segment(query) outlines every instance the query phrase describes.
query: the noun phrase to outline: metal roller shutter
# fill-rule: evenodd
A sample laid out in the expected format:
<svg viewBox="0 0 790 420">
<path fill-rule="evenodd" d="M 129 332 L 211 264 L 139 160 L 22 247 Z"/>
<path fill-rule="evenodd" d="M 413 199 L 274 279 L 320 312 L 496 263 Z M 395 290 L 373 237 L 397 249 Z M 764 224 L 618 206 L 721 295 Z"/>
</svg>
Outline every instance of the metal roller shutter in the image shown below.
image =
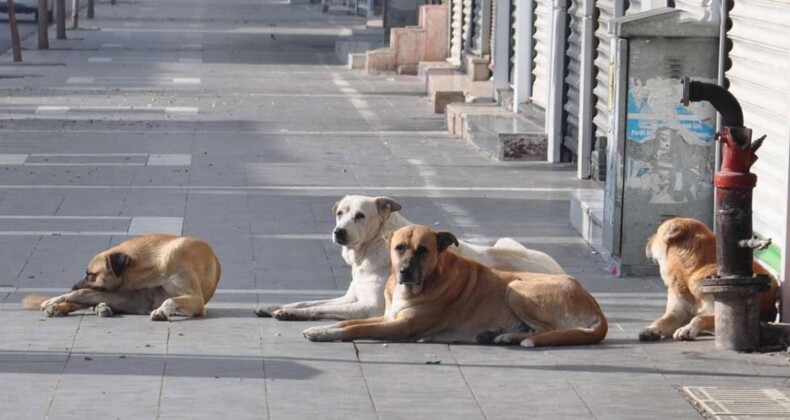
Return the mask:
<svg viewBox="0 0 790 420">
<path fill-rule="evenodd" d="M 450 31 L 451 35 L 450 46 L 450 54 L 449 61 L 456 65 L 461 63 L 461 55 L 463 47 L 462 41 L 463 25 L 463 0 L 452 0 L 450 14 Z"/>
<path fill-rule="evenodd" d="M 463 0 L 463 5 L 462 10 L 463 16 L 462 23 L 463 21 L 462 30 L 462 48 L 463 52 L 470 52 L 472 45 L 472 41 L 470 37 L 472 29 L 473 0 Z M 463 53 L 461 58 L 463 61 Z"/>
<path fill-rule="evenodd" d="M 470 45 L 470 52 L 477 56 L 487 55 L 491 50 L 493 7 L 494 1 L 490 0 L 472 0 L 472 12 L 470 26 Z"/>
<path fill-rule="evenodd" d="M 488 54 L 490 54 L 490 68 L 493 69 L 494 63 L 494 47 L 495 39 L 496 17 L 496 0 L 492 0 L 490 3 L 490 11 L 489 20 L 490 24 L 488 28 L 489 29 L 488 48 Z"/>
<path fill-rule="evenodd" d="M 482 55 L 483 47 L 482 43 L 484 42 L 482 30 L 484 25 L 483 22 L 484 17 L 483 8 L 483 0 L 473 0 L 472 3 L 471 28 L 470 34 L 471 38 L 471 52 L 476 55 Z"/>
<path fill-rule="evenodd" d="M 675 0 L 675 8 L 685 10 L 696 19 L 701 20 L 709 20 L 711 17 L 710 7 L 712 2 L 705 0 Z"/>
<path fill-rule="evenodd" d="M 751 170 L 758 176 L 757 186 L 754 192 L 754 229 L 756 233 L 773 239 L 775 244 L 781 244 L 785 236 L 785 215 L 787 211 L 787 188 L 786 181 L 788 172 L 787 151 L 790 138 L 790 86 L 790 6 L 787 1 L 769 0 L 737 0 L 729 14 L 732 26 L 727 35 L 732 42 L 732 49 L 729 54 L 732 65 L 726 73 L 730 91 L 740 102 L 743 108 L 746 126 L 752 129 L 754 139 L 766 133 L 767 138 L 758 153 L 759 159 Z"/>
<path fill-rule="evenodd" d="M 572 0 L 568 10 L 569 20 L 569 33 L 566 54 L 566 73 L 565 78 L 566 92 L 563 106 L 565 122 L 564 126 L 563 145 L 578 155 L 580 97 L 581 73 L 584 9 L 583 0 Z"/>
<path fill-rule="evenodd" d="M 509 62 L 508 79 L 511 84 L 514 84 L 515 72 L 515 68 L 516 52 L 515 48 L 517 23 L 516 18 L 517 14 L 517 0 L 510 0 L 510 21 L 509 48 Z"/>
<path fill-rule="evenodd" d="M 608 32 L 608 23 L 614 16 L 614 0 L 600 0 L 596 2 L 597 20 L 597 26 L 594 33 L 595 37 L 594 43 L 596 43 L 594 63 L 595 67 L 594 100 L 594 106 L 593 117 L 595 137 L 606 137 L 609 129 L 609 83 L 610 61 L 610 45 L 611 37 Z"/>
<path fill-rule="evenodd" d="M 642 11 L 642 0 L 629 0 L 627 9 L 626 14 L 629 15 L 636 13 L 638 13 Z M 678 0 L 676 0 L 677 4 Z"/>
<path fill-rule="evenodd" d="M 551 57 L 552 2 L 552 0 L 536 0 L 535 4 L 533 21 L 535 22 L 534 45 L 533 83 L 531 100 L 533 104 L 537 105 L 545 110 L 548 105 L 548 96 L 550 79 Z"/>
</svg>

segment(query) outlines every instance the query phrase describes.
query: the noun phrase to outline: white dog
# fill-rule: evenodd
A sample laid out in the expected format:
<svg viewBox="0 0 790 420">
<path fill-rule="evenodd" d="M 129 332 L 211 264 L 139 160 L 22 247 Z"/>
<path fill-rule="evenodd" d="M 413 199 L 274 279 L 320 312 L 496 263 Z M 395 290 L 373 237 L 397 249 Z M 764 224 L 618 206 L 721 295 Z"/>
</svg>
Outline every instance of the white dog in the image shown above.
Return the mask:
<svg viewBox="0 0 790 420">
<path fill-rule="evenodd" d="M 343 247 L 342 256 L 352 268 L 352 280 L 345 295 L 334 299 L 299 302 L 280 306 L 272 306 L 259 309 L 256 314 L 262 317 L 273 317 L 280 320 L 349 319 L 360 319 L 384 315 L 385 308 L 384 288 L 391 271 L 390 254 L 383 236 L 385 232 L 396 230 L 411 223 L 397 212 L 403 207 L 391 198 L 350 195 L 340 200 L 333 208 L 336 218 L 336 226 L 333 232 L 333 241 Z M 545 253 L 528 249 L 511 238 L 501 238 L 493 247 L 473 245 L 460 241 L 459 248 L 450 248 L 455 252 L 474 259 L 488 266 L 502 270 L 554 274 L 565 274 L 560 265 Z"/>
</svg>

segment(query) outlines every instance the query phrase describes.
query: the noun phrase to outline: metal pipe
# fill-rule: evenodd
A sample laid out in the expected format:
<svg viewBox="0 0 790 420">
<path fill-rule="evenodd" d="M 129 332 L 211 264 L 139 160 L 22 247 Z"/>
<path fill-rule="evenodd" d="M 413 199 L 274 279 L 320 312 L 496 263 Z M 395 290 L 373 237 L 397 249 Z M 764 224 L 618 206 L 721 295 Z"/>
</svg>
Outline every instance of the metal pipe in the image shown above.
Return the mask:
<svg viewBox="0 0 790 420">
<path fill-rule="evenodd" d="M 752 143 L 751 139 L 752 131 L 744 127 L 742 109 L 734 96 L 718 85 L 692 81 L 686 76 L 682 80 L 683 88 L 682 104 L 704 100 L 710 102 L 722 116 L 723 128 L 716 137 L 721 143 L 721 168 L 715 173 L 714 180 L 716 202 L 715 221 L 717 259 L 717 276 L 703 280 L 701 290 L 714 296 L 714 314 L 716 321 L 716 348 L 749 352 L 757 349 L 759 338 L 759 315 L 757 294 L 768 289 L 770 280 L 765 276 L 753 276 L 753 248 L 765 245 L 765 241 L 754 240 L 752 225 L 752 194 L 757 181 L 757 176 L 749 171 L 757 159 L 755 152 L 762 142 L 761 138 Z"/>
<path fill-rule="evenodd" d="M 691 81 L 689 77 L 682 78 L 683 92 L 683 97 L 681 101 L 684 105 L 688 106 L 690 102 L 707 101 L 722 115 L 722 123 L 724 127 L 743 127 L 743 115 L 741 107 L 737 100 L 730 92 L 718 85 L 703 82 Z"/>
<path fill-rule="evenodd" d="M 728 55 L 728 48 L 727 35 L 729 20 L 729 11 L 732 6 L 732 0 L 720 0 L 719 27 L 719 53 L 717 75 L 717 81 L 719 85 L 724 88 L 728 87 L 726 83 L 726 75 Z M 718 171 L 721 165 L 721 145 L 715 144 L 714 170 Z M 723 122 L 720 113 L 717 117 L 716 129 L 719 133 L 723 127 Z M 715 220 L 714 222 L 714 230 L 715 228 Z"/>
</svg>

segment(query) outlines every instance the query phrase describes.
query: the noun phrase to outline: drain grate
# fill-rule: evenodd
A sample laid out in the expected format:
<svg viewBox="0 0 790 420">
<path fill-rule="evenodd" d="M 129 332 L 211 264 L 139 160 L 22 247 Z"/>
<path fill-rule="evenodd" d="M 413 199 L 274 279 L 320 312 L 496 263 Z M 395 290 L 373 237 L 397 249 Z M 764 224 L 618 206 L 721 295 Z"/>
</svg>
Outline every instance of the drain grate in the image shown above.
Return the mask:
<svg viewBox="0 0 790 420">
<path fill-rule="evenodd" d="M 683 391 L 687 399 L 700 410 L 702 414 L 709 418 L 720 420 L 753 419 L 790 419 L 790 389 L 760 388 L 729 388 L 707 387 L 684 387 Z"/>
</svg>

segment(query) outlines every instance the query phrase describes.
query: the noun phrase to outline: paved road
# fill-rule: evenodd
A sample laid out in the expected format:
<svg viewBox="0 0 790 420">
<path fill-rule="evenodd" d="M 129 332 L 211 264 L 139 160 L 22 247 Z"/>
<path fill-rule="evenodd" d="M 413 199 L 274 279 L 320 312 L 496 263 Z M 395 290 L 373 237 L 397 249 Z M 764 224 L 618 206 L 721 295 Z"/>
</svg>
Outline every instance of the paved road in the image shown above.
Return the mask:
<svg viewBox="0 0 790 420">
<path fill-rule="evenodd" d="M 641 344 L 634 340 L 638 330 L 662 312 L 664 294 L 658 280 L 609 278 L 602 260 L 568 227 L 568 190 L 591 186 L 573 179 L 573 166 L 496 163 L 474 148 L 442 133 L 442 120 L 433 116 L 416 77 L 370 76 L 341 67 L 333 56 L 334 41 L 363 21 L 337 12 L 325 16 L 314 6 L 296 6 L 273 0 L 231 0 L 225 1 L 143 0 L 98 5 L 97 31 L 86 31 L 46 52 L 26 51 L 26 62 L 63 65 L 0 66 L 0 402 L 0 417 L 12 419 L 361 418 L 517 418 L 682 419 L 699 417 L 678 389 L 693 385 L 786 386 L 790 368 L 785 357 L 716 353 L 711 342 Z M 301 338 L 302 329 L 322 322 L 287 323 L 253 317 L 252 310 L 261 304 L 339 295 L 349 283 L 349 270 L 328 237 L 333 225 L 332 204 L 345 193 L 387 194 L 402 202 L 406 217 L 481 243 L 506 235 L 552 255 L 598 297 L 610 320 L 610 335 L 599 346 L 528 351 L 521 348 L 415 344 L 347 343 L 313 344 Z M 200 236 L 215 246 L 223 265 L 223 277 L 206 319 L 155 323 L 140 315 L 101 320 L 90 314 L 54 319 L 20 309 L 19 299 L 29 292 L 61 293 L 80 276 L 90 255 L 129 236 L 155 230 Z"/>
<path fill-rule="evenodd" d="M 24 39 L 28 37 L 36 37 L 37 25 L 33 19 L 34 14 L 24 14 L 18 13 L 17 18 L 20 38 Z M 11 38 L 7 15 L 0 13 L 0 51 L 6 51 L 12 47 Z M 90 29 L 94 27 L 93 22 L 85 17 L 87 0 L 82 0 L 80 4 L 82 11 L 80 17 L 80 27 L 84 29 Z M 68 0 L 66 2 L 67 29 L 71 27 L 70 17 L 72 9 L 72 1 Z M 69 29 L 67 32 L 67 37 L 72 38 L 81 38 L 81 30 L 73 31 Z M 50 37 L 55 38 L 55 28 L 54 23 L 50 28 Z M 29 44 L 28 48 L 36 48 L 38 44 Z M 26 55 L 23 50 L 23 62 Z"/>
</svg>

